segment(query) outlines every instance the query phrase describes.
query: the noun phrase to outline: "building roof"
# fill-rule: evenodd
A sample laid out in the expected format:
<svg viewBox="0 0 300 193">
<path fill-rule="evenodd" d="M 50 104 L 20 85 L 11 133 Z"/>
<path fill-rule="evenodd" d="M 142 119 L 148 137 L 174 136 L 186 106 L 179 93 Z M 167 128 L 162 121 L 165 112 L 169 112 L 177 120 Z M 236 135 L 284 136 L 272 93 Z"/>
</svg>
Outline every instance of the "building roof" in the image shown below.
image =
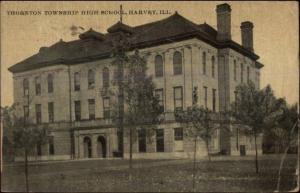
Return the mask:
<svg viewBox="0 0 300 193">
<path fill-rule="evenodd" d="M 198 25 L 180 15 L 176 11 L 176 13 L 164 19 L 154 22 L 132 27 L 119 22 L 110 27 L 107 34 L 102 34 L 91 29 L 81 34 L 78 40 L 68 42 L 60 41 L 48 47 L 42 47 L 38 53 L 10 67 L 9 70 L 14 73 L 35 69 L 58 64 L 74 64 L 82 62 L 95 60 L 110 57 L 113 47 L 112 41 L 114 37 L 113 33 L 124 32 L 130 34 L 128 37 L 132 49 L 139 49 L 162 44 L 178 41 L 195 37 L 217 48 L 231 48 L 255 60 L 259 58 L 256 54 L 246 49 L 237 43 L 231 40 L 224 42 L 216 41 L 217 31 L 212 27 L 206 23 Z"/>
</svg>

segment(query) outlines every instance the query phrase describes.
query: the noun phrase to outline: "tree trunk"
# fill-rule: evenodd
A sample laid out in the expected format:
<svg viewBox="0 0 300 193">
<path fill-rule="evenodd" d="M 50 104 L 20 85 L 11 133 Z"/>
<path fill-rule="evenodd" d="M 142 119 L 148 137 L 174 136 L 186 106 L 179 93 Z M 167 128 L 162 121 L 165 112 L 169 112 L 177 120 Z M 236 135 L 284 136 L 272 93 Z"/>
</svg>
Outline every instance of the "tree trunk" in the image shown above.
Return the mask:
<svg viewBox="0 0 300 193">
<path fill-rule="evenodd" d="M 257 139 L 256 132 L 254 133 L 255 143 L 255 161 L 256 173 L 259 173 L 258 159 L 257 144 Z"/>
<path fill-rule="evenodd" d="M 25 156 L 24 154 L 25 158 L 25 178 L 26 192 L 29 192 L 29 188 L 28 175 L 28 151 L 26 147 L 25 150 Z"/>
<path fill-rule="evenodd" d="M 130 153 L 129 158 L 129 180 L 131 181 L 132 176 L 131 172 L 132 174 L 132 148 L 133 144 L 131 143 L 133 143 L 132 134 L 132 129 L 130 126 L 130 132 L 129 139 L 130 137 L 129 141 L 130 140 L 129 146 L 130 144 L 129 151 L 129 155 Z"/>
<path fill-rule="evenodd" d="M 193 192 L 195 192 L 195 182 L 196 168 L 196 159 L 197 145 L 197 135 L 194 140 L 194 151 L 193 166 Z"/>
</svg>

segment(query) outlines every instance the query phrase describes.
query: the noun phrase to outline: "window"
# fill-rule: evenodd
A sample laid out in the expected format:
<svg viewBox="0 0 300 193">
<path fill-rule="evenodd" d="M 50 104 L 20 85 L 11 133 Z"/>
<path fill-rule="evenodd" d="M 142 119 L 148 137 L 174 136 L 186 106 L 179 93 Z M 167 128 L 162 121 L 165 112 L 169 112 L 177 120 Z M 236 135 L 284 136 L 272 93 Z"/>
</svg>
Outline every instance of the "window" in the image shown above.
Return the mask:
<svg viewBox="0 0 300 193">
<path fill-rule="evenodd" d="M 118 82 L 120 76 L 119 71 L 119 69 L 115 69 L 113 72 L 113 77 L 115 82 Z"/>
<path fill-rule="evenodd" d="M 51 74 L 49 74 L 47 78 L 48 88 L 48 93 L 53 93 L 53 75 Z"/>
<path fill-rule="evenodd" d="M 80 89 L 80 73 L 78 72 L 77 71 L 74 75 L 74 89 L 75 91 L 79 91 Z"/>
<path fill-rule="evenodd" d="M 103 87 L 108 87 L 109 85 L 109 69 L 106 67 L 105 67 L 102 72 L 103 82 Z"/>
<path fill-rule="evenodd" d="M 243 83 L 243 75 L 244 67 L 242 63 L 241 64 L 241 83 Z"/>
<path fill-rule="evenodd" d="M 139 152 L 146 152 L 146 130 L 144 129 L 142 129 L 138 131 L 138 144 Z"/>
<path fill-rule="evenodd" d="M 237 107 L 237 102 L 238 92 L 236 91 L 234 91 L 234 97 L 235 97 L 234 99 L 235 111 Z"/>
<path fill-rule="evenodd" d="M 95 118 L 95 100 L 93 99 L 88 99 L 88 103 L 89 117 L 90 120 L 94 120 Z"/>
<path fill-rule="evenodd" d="M 212 109 L 214 113 L 216 110 L 216 89 L 212 89 L 213 98 L 212 99 L 213 108 Z"/>
<path fill-rule="evenodd" d="M 24 96 L 28 96 L 29 94 L 29 83 L 28 79 L 24 79 L 23 82 L 23 92 Z"/>
<path fill-rule="evenodd" d="M 75 103 L 75 109 L 74 107 L 75 113 L 75 119 L 76 121 L 80 121 L 81 119 L 81 103 L 82 102 L 78 101 L 73 102 Z"/>
<path fill-rule="evenodd" d="M 41 123 L 42 116 L 41 113 L 41 104 L 37 104 L 35 105 L 36 115 L 36 123 L 39 124 Z"/>
<path fill-rule="evenodd" d="M 164 130 L 162 129 L 157 129 L 156 132 L 156 151 L 159 152 L 164 152 Z"/>
<path fill-rule="evenodd" d="M 24 117 L 25 121 L 28 120 L 29 116 L 29 108 L 26 104 L 26 106 L 23 106 L 24 113 Z"/>
<path fill-rule="evenodd" d="M 37 151 L 37 155 L 40 156 L 42 155 L 42 148 L 40 143 L 37 143 L 37 147 L 36 145 Z"/>
<path fill-rule="evenodd" d="M 174 128 L 174 140 L 177 141 L 182 141 L 183 139 L 183 128 Z"/>
<path fill-rule="evenodd" d="M 183 108 L 183 97 L 182 86 L 178 86 L 180 87 L 174 87 L 174 109 L 177 110 L 182 110 Z"/>
<path fill-rule="evenodd" d="M 247 81 L 248 85 L 250 81 L 250 69 L 248 65 L 247 67 Z"/>
<path fill-rule="evenodd" d="M 207 87 L 206 86 L 202 87 L 204 88 L 204 101 L 205 109 L 209 108 L 208 107 L 207 102 Z"/>
<path fill-rule="evenodd" d="M 163 75 L 163 59 L 161 55 L 156 55 L 155 58 L 155 76 L 158 77 L 162 77 Z"/>
<path fill-rule="evenodd" d="M 176 51 L 173 56 L 173 69 L 174 75 L 177 75 L 182 74 L 182 54 L 178 51 Z"/>
<path fill-rule="evenodd" d="M 48 105 L 48 114 L 49 122 L 52 123 L 54 122 L 54 103 L 53 102 L 49 102 Z"/>
<path fill-rule="evenodd" d="M 88 72 L 88 89 L 94 89 L 95 83 L 95 75 L 94 71 L 90 69 Z"/>
<path fill-rule="evenodd" d="M 110 98 L 108 97 L 104 97 L 103 100 L 103 113 L 104 119 L 109 119 L 110 117 Z"/>
<path fill-rule="evenodd" d="M 155 92 L 155 96 L 158 98 L 159 104 L 161 107 L 162 111 L 164 111 L 164 100 L 163 89 L 156 89 Z"/>
<path fill-rule="evenodd" d="M 40 95 L 41 93 L 41 82 L 40 77 L 35 77 L 35 85 L 36 95 Z"/>
<path fill-rule="evenodd" d="M 49 138 L 49 155 L 54 155 L 54 138 L 55 137 L 51 136 Z"/>
<path fill-rule="evenodd" d="M 214 79 L 215 75 L 215 58 L 213 55 L 211 59 L 212 63 L 212 76 Z"/>
<path fill-rule="evenodd" d="M 233 68 L 234 73 L 233 71 L 234 77 L 235 82 L 237 79 L 237 77 L 236 79 L 237 75 L 236 72 L 237 74 L 237 69 L 236 60 L 234 60 L 234 70 Z"/>
<path fill-rule="evenodd" d="M 202 55 L 202 62 L 203 74 L 206 75 L 206 52 L 203 52 Z"/>
</svg>

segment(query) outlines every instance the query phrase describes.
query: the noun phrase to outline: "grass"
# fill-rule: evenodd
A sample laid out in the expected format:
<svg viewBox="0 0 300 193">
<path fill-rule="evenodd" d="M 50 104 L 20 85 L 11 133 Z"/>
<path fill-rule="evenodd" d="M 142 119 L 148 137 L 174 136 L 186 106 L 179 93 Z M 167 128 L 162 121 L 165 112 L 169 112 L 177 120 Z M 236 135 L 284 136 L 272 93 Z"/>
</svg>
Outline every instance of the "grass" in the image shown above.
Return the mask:
<svg viewBox="0 0 300 193">
<path fill-rule="evenodd" d="M 45 191 L 50 192 L 136 192 L 187 192 L 192 190 L 193 167 L 192 160 L 134 160 L 134 168 L 132 171 L 132 181 L 128 180 L 128 160 L 94 160 L 90 161 L 54 163 L 30 166 L 30 191 L 41 192 Z M 197 162 L 196 187 L 196 191 L 201 192 L 254 192 L 263 191 L 268 192 L 276 190 L 276 186 L 280 161 L 279 157 L 266 157 L 259 161 L 260 167 L 260 173 L 255 175 L 254 161 L 245 159 L 235 160 L 214 161 L 210 162 L 203 160 Z M 4 166 L 2 182 L 2 190 L 17 191 L 25 191 L 23 167 L 20 163 L 12 166 Z M 289 156 L 284 164 L 282 175 L 281 191 L 295 189 L 294 176 L 297 160 L 296 156 Z"/>
</svg>

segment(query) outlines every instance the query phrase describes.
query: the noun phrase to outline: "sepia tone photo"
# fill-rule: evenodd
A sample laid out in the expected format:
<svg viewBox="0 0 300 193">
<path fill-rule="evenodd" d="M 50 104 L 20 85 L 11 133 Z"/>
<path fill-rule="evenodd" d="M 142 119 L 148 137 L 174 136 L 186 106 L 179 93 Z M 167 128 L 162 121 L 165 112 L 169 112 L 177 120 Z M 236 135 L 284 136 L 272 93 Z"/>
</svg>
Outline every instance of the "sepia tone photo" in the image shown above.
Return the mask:
<svg viewBox="0 0 300 193">
<path fill-rule="evenodd" d="M 6 192 L 295 192 L 299 191 L 299 5 L 297 1 L 242 1 L 186 1 L 87 1 L 9 2 L 4 0 L 1 4 L 1 191 Z"/>
</svg>

